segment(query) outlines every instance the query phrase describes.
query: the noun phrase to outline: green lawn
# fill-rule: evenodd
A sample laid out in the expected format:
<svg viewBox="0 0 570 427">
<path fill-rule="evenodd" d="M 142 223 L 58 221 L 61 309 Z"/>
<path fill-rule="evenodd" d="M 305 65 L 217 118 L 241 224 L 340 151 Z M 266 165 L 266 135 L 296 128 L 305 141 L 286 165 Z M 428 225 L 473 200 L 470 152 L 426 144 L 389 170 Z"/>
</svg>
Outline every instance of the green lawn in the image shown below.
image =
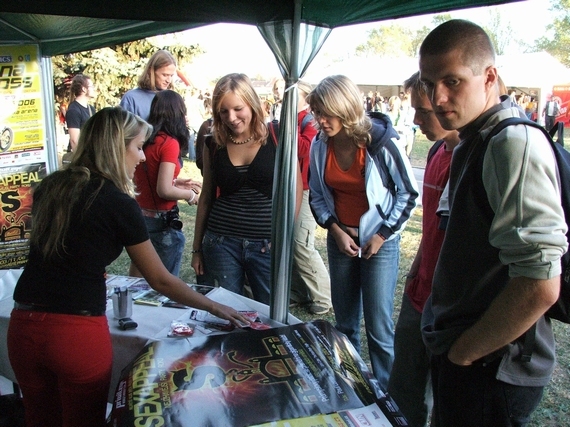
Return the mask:
<svg viewBox="0 0 570 427">
<path fill-rule="evenodd" d="M 554 322 L 557 344 L 557 352 L 558 362 L 551 383 L 546 389 L 541 404 L 535 412 L 530 426 L 534 427 L 557 426 L 555 427 L 570 426 L 569 418 L 570 414 L 570 326 L 558 322 Z M 396 320 L 400 305 L 405 275 L 408 271 L 418 246 L 421 236 L 421 227 L 422 209 L 418 208 L 408 223 L 402 235 L 401 246 L 400 271 L 397 289 L 395 295 L 394 320 Z M 180 215 L 184 225 L 183 230 L 187 240 L 181 271 L 181 278 L 189 283 L 195 283 L 195 273 L 190 265 L 193 230 L 196 211 L 196 206 L 189 206 L 185 203 L 180 203 Z M 412 165 L 416 167 L 424 167 L 428 149 L 432 145 L 418 132 L 411 158 Z M 124 275 L 128 273 L 129 261 L 128 256 L 124 252 L 108 269 L 108 273 Z M 332 312 L 323 316 L 310 315 L 304 308 L 292 308 L 291 313 L 302 320 L 307 321 L 319 318 L 325 319 L 334 324 L 334 316 Z M 325 235 L 324 229 L 318 229 L 315 244 L 327 264 Z M 194 163 L 185 161 L 184 176 L 201 179 L 200 174 Z M 367 362 L 369 361 L 366 339 L 363 332 L 362 358 Z M 567 142 L 566 147 L 570 146 Z"/>
</svg>

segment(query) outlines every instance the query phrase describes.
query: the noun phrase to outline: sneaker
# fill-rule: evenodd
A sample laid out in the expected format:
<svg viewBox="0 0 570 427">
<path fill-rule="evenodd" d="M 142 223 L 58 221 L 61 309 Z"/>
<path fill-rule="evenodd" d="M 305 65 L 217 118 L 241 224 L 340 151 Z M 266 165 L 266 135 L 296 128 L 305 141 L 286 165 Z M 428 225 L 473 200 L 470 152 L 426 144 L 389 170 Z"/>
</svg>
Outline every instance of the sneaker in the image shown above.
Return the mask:
<svg viewBox="0 0 570 427">
<path fill-rule="evenodd" d="M 314 303 L 309 307 L 309 311 L 311 314 L 318 315 L 323 315 L 329 312 L 330 308 L 319 304 Z"/>
</svg>

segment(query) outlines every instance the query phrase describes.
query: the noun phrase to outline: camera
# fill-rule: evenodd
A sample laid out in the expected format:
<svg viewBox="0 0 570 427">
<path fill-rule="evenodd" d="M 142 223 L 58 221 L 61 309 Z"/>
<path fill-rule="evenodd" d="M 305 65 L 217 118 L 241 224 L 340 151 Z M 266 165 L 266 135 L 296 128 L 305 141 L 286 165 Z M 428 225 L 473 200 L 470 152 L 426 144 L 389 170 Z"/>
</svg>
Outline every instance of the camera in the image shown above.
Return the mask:
<svg viewBox="0 0 570 427">
<path fill-rule="evenodd" d="M 176 230 L 180 230 L 183 228 L 183 224 L 179 216 L 177 207 L 174 209 L 169 211 L 164 214 L 164 218 L 166 222 L 166 225 Z"/>
</svg>

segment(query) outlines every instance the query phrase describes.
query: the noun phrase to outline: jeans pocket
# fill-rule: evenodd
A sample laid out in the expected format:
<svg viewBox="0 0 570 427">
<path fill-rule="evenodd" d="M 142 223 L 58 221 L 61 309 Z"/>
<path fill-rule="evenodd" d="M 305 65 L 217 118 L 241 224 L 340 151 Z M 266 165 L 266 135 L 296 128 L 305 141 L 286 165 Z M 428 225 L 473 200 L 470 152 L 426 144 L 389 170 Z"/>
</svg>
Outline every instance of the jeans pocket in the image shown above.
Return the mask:
<svg viewBox="0 0 570 427">
<path fill-rule="evenodd" d="M 223 240 L 223 236 L 217 235 L 217 234 L 206 231 L 202 243 L 203 248 L 213 248 L 217 246 L 222 243 Z"/>
</svg>

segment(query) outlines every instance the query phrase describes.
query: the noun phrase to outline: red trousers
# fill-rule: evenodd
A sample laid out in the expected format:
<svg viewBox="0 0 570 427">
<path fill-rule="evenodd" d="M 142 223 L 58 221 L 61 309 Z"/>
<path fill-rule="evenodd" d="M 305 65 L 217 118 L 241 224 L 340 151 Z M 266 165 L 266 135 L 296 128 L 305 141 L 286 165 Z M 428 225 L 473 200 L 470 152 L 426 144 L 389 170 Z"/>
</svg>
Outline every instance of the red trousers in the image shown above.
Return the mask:
<svg viewBox="0 0 570 427">
<path fill-rule="evenodd" d="M 108 324 L 106 316 L 93 317 L 46 313 L 21 310 L 12 310 L 8 333 L 8 349 L 10 362 L 22 392 L 27 427 L 101 427 L 105 425 L 106 406 L 112 366 L 112 348 Z"/>
</svg>

